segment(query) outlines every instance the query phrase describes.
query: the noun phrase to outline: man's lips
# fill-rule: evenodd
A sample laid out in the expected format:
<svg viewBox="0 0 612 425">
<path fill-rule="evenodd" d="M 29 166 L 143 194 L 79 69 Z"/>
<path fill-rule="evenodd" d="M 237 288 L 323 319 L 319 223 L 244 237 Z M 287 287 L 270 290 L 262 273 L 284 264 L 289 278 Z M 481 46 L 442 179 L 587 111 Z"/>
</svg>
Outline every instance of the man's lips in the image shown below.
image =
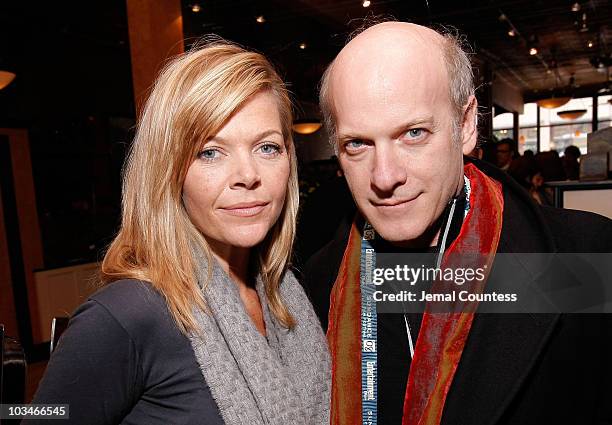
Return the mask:
<svg viewBox="0 0 612 425">
<path fill-rule="evenodd" d="M 401 208 L 407 205 L 411 202 L 417 199 L 421 195 L 419 194 L 413 197 L 397 199 L 393 199 L 382 201 L 370 201 L 372 205 L 378 208 L 385 210 L 392 210 Z"/>
<path fill-rule="evenodd" d="M 247 202 L 239 203 L 224 207 L 220 208 L 223 212 L 232 215 L 242 217 L 249 217 L 254 216 L 260 213 L 270 202 L 254 201 L 255 202 Z"/>
</svg>

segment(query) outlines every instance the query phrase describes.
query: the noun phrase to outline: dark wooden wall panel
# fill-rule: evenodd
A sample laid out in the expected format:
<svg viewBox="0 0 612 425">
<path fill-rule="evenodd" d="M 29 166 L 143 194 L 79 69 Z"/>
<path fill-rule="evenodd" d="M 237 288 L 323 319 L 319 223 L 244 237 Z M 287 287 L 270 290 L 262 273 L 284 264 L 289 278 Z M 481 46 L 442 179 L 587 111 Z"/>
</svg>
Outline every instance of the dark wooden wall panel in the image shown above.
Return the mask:
<svg viewBox="0 0 612 425">
<path fill-rule="evenodd" d="M 37 210 L 27 129 L 0 129 L 0 134 L 8 139 L 8 149 L 3 149 L 3 162 L 9 161 L 4 165 L 3 192 L 3 218 L 4 228 L 0 236 L 5 237 L 0 243 L 0 250 L 5 246 L 9 254 L 8 259 L 12 284 L 14 304 L 19 331 L 19 338 L 27 345 L 41 342 L 41 330 L 35 324 L 39 323 L 38 316 L 37 300 L 34 281 L 34 270 L 44 267 L 40 228 Z M 10 176 L 5 175 L 8 168 L 11 172 Z M 7 150 L 10 158 L 6 158 Z M 7 200 L 12 204 L 7 206 Z M 28 329 L 24 329 L 25 324 Z"/>
</svg>

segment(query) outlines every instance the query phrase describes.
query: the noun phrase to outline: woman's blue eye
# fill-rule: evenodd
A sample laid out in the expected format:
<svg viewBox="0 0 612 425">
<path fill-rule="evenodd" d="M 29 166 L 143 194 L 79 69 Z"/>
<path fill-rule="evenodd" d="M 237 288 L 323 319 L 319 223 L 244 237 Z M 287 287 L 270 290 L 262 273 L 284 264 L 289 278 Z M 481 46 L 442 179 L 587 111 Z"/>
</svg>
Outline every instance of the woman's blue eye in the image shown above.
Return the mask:
<svg viewBox="0 0 612 425">
<path fill-rule="evenodd" d="M 213 160 L 217 158 L 218 151 L 215 149 L 206 149 L 202 151 L 201 151 L 199 155 L 199 157 L 205 160 Z"/>
<path fill-rule="evenodd" d="M 261 152 L 267 155 L 275 154 L 280 152 L 280 148 L 278 145 L 274 144 L 265 144 L 260 148 Z"/>
</svg>

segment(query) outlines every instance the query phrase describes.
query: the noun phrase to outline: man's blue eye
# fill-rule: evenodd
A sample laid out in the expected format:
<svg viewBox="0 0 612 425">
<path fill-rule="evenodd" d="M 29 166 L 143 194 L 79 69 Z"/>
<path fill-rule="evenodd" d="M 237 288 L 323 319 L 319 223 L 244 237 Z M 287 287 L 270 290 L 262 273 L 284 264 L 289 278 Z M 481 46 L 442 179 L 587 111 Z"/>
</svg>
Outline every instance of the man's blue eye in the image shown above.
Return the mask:
<svg viewBox="0 0 612 425">
<path fill-rule="evenodd" d="M 417 138 L 423 135 L 423 129 L 418 128 L 416 129 L 412 129 L 408 130 L 408 136 L 412 138 Z"/>
<path fill-rule="evenodd" d="M 351 148 L 358 148 L 362 146 L 363 146 L 363 141 L 359 140 L 350 140 L 346 145 L 346 147 Z"/>
</svg>

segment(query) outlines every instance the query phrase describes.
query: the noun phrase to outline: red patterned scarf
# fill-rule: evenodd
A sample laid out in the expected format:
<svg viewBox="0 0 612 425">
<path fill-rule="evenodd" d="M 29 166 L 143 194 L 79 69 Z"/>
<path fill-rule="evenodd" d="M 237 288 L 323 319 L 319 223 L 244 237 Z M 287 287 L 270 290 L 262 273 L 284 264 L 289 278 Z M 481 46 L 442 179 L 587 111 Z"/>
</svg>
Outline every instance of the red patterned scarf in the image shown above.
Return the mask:
<svg viewBox="0 0 612 425">
<path fill-rule="evenodd" d="M 349 239 L 330 298 L 329 324 L 327 334 L 332 357 L 332 382 L 331 425 L 361 425 L 361 320 L 360 263 L 361 234 L 354 221 L 351 229 Z M 431 313 L 426 306 L 410 369 L 404 403 L 403 425 L 436 425 L 440 423 L 446 398 L 465 345 L 474 316 L 472 312 Z M 502 225 L 503 198 L 501 185 L 487 176 L 472 164 L 465 164 L 464 172 L 471 184 L 470 203 L 471 207 L 464 221 L 458 236 L 444 254 L 442 267 L 484 267 L 490 271 L 500 237 Z M 486 278 L 479 287 L 473 287 L 471 291 L 482 292 Z M 436 292 L 438 282 L 434 282 L 431 292 Z M 471 258 L 475 264 L 465 264 Z M 479 254 L 469 256 L 463 254 Z"/>
</svg>

